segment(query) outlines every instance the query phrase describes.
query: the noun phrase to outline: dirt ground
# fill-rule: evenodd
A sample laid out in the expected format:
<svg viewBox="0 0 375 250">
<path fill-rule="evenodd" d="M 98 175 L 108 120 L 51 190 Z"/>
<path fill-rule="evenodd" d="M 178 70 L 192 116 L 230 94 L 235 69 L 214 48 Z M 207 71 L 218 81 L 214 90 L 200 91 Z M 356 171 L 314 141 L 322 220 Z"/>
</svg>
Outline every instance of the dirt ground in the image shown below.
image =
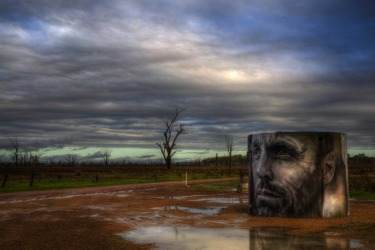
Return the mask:
<svg viewBox="0 0 375 250">
<path fill-rule="evenodd" d="M 126 240 L 118 234 L 128 232 L 139 228 L 153 226 L 175 226 L 209 228 L 238 228 L 242 229 L 261 228 L 291 228 L 287 233 L 293 235 L 321 235 L 325 233 L 328 238 L 356 239 L 362 243 L 360 249 L 375 249 L 375 201 L 350 201 L 350 217 L 324 219 L 316 218 L 312 219 L 259 217 L 247 214 L 247 193 L 235 193 L 235 187 L 231 190 L 219 192 L 205 188 L 199 188 L 203 181 L 189 183 L 190 187 L 186 187 L 184 183 L 179 182 L 131 185 L 46 191 L 38 191 L 0 194 L 0 249 L 135 249 L 149 249 L 157 246 L 155 242 L 148 242 L 141 244 Z M 348 246 L 344 249 L 354 249 L 359 246 Z M 217 211 L 208 214 L 204 211 Z"/>
</svg>

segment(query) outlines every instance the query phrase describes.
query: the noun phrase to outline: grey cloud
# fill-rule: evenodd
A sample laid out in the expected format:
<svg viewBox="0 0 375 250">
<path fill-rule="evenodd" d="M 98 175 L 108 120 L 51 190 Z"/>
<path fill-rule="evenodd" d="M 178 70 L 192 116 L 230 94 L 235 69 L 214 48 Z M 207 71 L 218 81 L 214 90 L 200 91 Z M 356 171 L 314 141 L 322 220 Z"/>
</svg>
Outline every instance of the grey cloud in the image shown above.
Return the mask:
<svg viewBox="0 0 375 250">
<path fill-rule="evenodd" d="M 163 119 L 169 119 L 175 108 L 187 108 L 180 119 L 188 124 L 189 134 L 181 139 L 181 147 L 203 150 L 217 150 L 222 148 L 222 134 L 232 133 L 242 148 L 246 148 L 246 137 L 249 133 L 268 130 L 340 130 L 348 133 L 351 145 L 368 147 L 375 146 L 369 138 L 375 123 L 373 107 L 375 56 L 373 29 L 375 24 L 369 2 L 334 1 L 329 3 L 315 1 L 297 4 L 293 1 L 255 1 L 250 5 L 245 0 L 232 3 L 225 1 L 185 1 L 35 1 L 17 3 L 3 1 L 0 5 L 0 101 L 1 109 L 0 140 L 5 141 L 9 138 L 19 138 L 38 147 L 88 146 L 129 146 L 152 147 L 162 138 Z M 246 80 L 236 79 L 238 73 Z M 71 141 L 60 138 L 76 138 Z"/>
</svg>

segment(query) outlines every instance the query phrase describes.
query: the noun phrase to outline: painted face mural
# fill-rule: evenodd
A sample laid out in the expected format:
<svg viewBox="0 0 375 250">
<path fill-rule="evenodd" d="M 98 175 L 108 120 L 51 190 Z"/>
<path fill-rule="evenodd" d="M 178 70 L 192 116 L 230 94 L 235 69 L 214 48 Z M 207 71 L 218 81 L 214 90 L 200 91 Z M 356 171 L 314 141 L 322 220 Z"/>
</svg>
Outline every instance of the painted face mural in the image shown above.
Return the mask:
<svg viewBox="0 0 375 250">
<path fill-rule="evenodd" d="M 348 215 L 347 157 L 346 150 L 346 135 L 339 133 L 317 132 L 276 132 L 250 135 L 248 140 L 249 168 L 249 203 L 252 213 L 264 216 L 310 217 L 331 217 Z"/>
</svg>

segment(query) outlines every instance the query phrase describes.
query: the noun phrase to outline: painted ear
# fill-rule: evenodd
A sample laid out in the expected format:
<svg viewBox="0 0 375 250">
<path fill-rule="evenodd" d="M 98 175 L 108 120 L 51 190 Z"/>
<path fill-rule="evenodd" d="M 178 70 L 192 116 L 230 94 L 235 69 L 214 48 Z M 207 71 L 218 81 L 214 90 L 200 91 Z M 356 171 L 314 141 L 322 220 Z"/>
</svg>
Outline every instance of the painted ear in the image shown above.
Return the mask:
<svg viewBox="0 0 375 250">
<path fill-rule="evenodd" d="M 333 151 L 332 151 L 326 155 L 323 161 L 324 173 L 324 183 L 325 185 L 331 182 L 334 176 L 335 172 L 335 155 Z"/>
</svg>

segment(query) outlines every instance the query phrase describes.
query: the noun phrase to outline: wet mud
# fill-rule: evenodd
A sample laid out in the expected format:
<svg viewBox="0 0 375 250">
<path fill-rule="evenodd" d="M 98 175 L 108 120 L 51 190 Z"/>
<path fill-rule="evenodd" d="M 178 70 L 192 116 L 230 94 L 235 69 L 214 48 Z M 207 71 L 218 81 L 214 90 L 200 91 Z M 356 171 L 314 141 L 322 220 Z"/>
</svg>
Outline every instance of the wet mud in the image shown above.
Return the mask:
<svg viewBox="0 0 375 250">
<path fill-rule="evenodd" d="M 278 218 L 253 216 L 247 213 L 247 193 L 237 193 L 232 190 L 222 191 L 194 189 L 194 183 L 189 187 L 173 184 L 168 185 L 133 187 L 129 186 L 95 189 L 82 191 L 78 189 L 62 192 L 30 192 L 23 196 L 19 194 L 0 194 L 0 235 L 1 249 L 150 249 L 154 248 L 167 249 L 215 249 L 219 246 L 228 249 L 296 249 L 303 247 L 305 249 L 374 249 L 375 217 L 375 201 L 350 201 L 351 214 L 347 217 L 325 219 L 317 218 Z"/>
</svg>

